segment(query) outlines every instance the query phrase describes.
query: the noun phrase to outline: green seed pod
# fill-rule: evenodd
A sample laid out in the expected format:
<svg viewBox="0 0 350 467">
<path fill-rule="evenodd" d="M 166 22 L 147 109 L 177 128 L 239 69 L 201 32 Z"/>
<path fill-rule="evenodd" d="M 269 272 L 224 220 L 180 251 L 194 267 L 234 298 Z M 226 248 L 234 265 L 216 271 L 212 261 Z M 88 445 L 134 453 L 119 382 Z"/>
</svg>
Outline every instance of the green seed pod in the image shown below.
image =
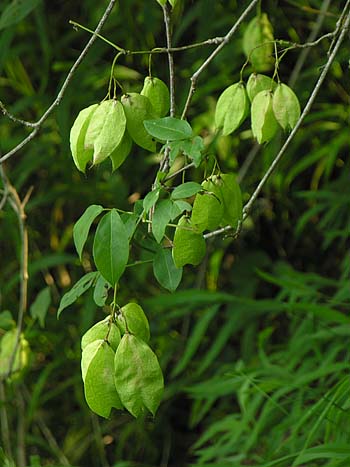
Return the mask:
<svg viewBox="0 0 350 467">
<path fill-rule="evenodd" d="M 165 116 L 169 112 L 170 104 L 170 94 L 167 85 L 161 80 L 155 77 L 147 76 L 144 81 L 144 85 L 141 91 L 141 95 L 147 96 L 152 105 L 155 115 L 160 118 Z"/>
<path fill-rule="evenodd" d="M 76 166 L 81 172 L 85 173 L 87 163 L 91 160 L 93 156 L 93 152 L 92 148 L 86 149 L 84 144 L 87 130 L 91 119 L 94 112 L 97 108 L 99 104 L 94 104 L 82 110 L 81 110 L 73 124 L 70 133 L 70 146 L 72 154 L 73 160 Z"/>
<path fill-rule="evenodd" d="M 276 89 L 274 93 L 272 102 L 274 114 L 278 122 L 284 130 L 289 130 L 294 128 L 300 116 L 300 105 L 297 97 L 291 88 L 284 84 L 279 84 Z"/>
<path fill-rule="evenodd" d="M 201 233 L 194 229 L 191 222 L 186 216 L 182 216 L 179 220 L 174 236 L 172 253 L 174 262 L 176 267 L 179 268 L 187 264 L 198 265 L 202 260 L 206 251 L 206 243 Z"/>
<path fill-rule="evenodd" d="M 142 308 L 138 304 L 134 303 L 129 303 L 123 307 L 122 307 L 120 311 L 125 321 L 121 320 L 122 326 L 124 325 L 124 332 L 128 332 L 138 337 L 147 343 L 150 339 L 150 333 L 149 324 L 146 316 Z"/>
<path fill-rule="evenodd" d="M 102 102 L 95 111 L 92 116 L 87 130 L 84 145 L 86 149 L 94 148 L 93 159 L 93 164 L 96 165 L 105 160 L 117 147 L 121 143 L 126 127 L 126 119 L 123 107 L 120 102 L 113 99 Z"/>
<path fill-rule="evenodd" d="M 135 93 L 130 93 L 123 96 L 121 100 L 125 112 L 127 129 L 131 137 L 137 145 L 149 151 L 154 152 L 156 148 L 156 144 L 146 130 L 143 123 L 144 121 L 156 118 L 150 100 L 145 96 Z"/>
<path fill-rule="evenodd" d="M 110 324 L 110 330 L 109 325 L 110 317 L 106 317 L 105 319 L 97 323 L 90 328 L 83 336 L 81 342 L 81 347 L 83 351 L 86 346 L 93 342 L 97 340 L 103 340 L 107 339 L 108 342 L 114 351 L 116 350 L 119 344 L 121 338 L 119 328 L 113 323 Z"/>
<path fill-rule="evenodd" d="M 218 128 L 223 128 L 222 133 L 226 135 L 230 134 L 240 126 L 247 116 L 249 111 L 249 100 L 243 83 L 235 83 L 223 91 L 218 100 L 215 113 L 215 123 Z"/>
<path fill-rule="evenodd" d="M 220 225 L 225 226 L 229 225 L 236 229 L 238 221 L 242 219 L 243 210 L 241 190 L 234 174 L 222 174 L 212 177 L 213 183 L 220 188 L 221 192 L 221 196 L 223 201 L 224 210 Z"/>
<path fill-rule="evenodd" d="M 254 98 L 259 92 L 264 91 L 273 91 L 277 86 L 276 82 L 269 77 L 265 75 L 253 73 L 250 76 L 247 83 L 247 93 L 250 100 L 252 102 Z"/>
<path fill-rule="evenodd" d="M 253 135 L 257 140 L 260 144 L 267 142 L 271 140 L 275 134 L 279 126 L 277 121 L 274 115 L 272 103 L 272 96 L 271 92 L 267 91 L 262 91 L 257 94 L 253 100 L 251 110 L 251 115 L 252 129 Z"/>
<path fill-rule="evenodd" d="M 123 407 L 116 389 L 114 379 L 114 361 L 115 353 L 105 340 L 99 340 L 91 343 L 84 350 L 82 356 L 82 373 L 84 384 L 85 399 L 91 410 L 101 416 L 108 418 L 113 407 L 119 409 Z"/>
<path fill-rule="evenodd" d="M 126 129 L 123 138 L 120 143 L 113 152 L 109 156 L 112 162 L 112 170 L 114 171 L 121 166 L 129 154 L 131 150 L 132 144 L 132 139 Z"/>
<path fill-rule="evenodd" d="M 266 71 L 271 69 L 274 63 L 273 56 L 273 29 L 268 17 L 264 12 L 262 14 L 253 18 L 249 23 L 245 31 L 243 38 L 243 49 L 256 71 Z"/>
<path fill-rule="evenodd" d="M 220 225 L 224 212 L 224 206 L 220 187 L 210 179 L 203 181 L 202 186 L 205 193 L 197 193 L 194 202 L 191 217 L 191 223 L 199 232 L 203 232 L 205 230 L 213 230 Z"/>
</svg>

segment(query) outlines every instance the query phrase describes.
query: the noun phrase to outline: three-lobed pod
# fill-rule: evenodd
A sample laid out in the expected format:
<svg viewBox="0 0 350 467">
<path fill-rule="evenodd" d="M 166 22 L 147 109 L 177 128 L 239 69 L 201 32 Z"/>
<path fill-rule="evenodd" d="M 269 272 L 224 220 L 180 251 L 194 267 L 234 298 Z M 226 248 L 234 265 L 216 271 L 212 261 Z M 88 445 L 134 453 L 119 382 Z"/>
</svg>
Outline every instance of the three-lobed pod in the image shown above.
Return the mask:
<svg viewBox="0 0 350 467">
<path fill-rule="evenodd" d="M 143 121 L 163 117 L 169 111 L 170 99 L 168 88 L 164 82 L 155 77 L 146 77 L 141 93 L 129 93 L 122 96 L 120 101 L 113 99 L 104 100 L 99 104 L 94 104 L 80 111 L 71 129 L 70 136 L 70 145 L 74 163 L 79 170 L 85 173 L 87 165 L 91 160 L 93 166 L 99 164 L 108 158 L 111 159 L 113 171 L 120 167 L 130 153 L 133 141 L 141 147 L 152 152 L 156 150 L 156 143 L 145 129 Z"/>
<path fill-rule="evenodd" d="M 198 265 L 202 260 L 206 251 L 206 244 L 202 233 L 207 230 L 214 230 L 219 227 L 231 226 L 236 229 L 242 218 L 242 198 L 240 188 L 235 176 L 232 174 L 221 174 L 219 175 L 214 175 L 202 182 L 202 190 L 196 194 L 192 209 L 191 216 L 182 216 L 179 221 L 176 228 L 173 243 L 172 254 L 175 265 L 179 268 L 187 264 Z"/>
<path fill-rule="evenodd" d="M 249 106 L 251 103 L 251 126 L 253 135 L 257 140 L 259 144 L 269 142 L 274 136 L 279 128 L 288 131 L 294 128 L 300 116 L 300 105 L 297 97 L 291 88 L 283 83 L 277 83 L 269 77 L 261 74 L 253 74 L 249 78 L 246 87 L 243 82 L 233 84 L 223 91 L 218 100 L 215 113 L 215 122 L 217 127 L 222 129 L 223 135 L 228 135 L 237 129 L 243 122 L 249 114 Z"/>
<path fill-rule="evenodd" d="M 91 410 L 101 416 L 108 418 L 113 407 L 117 409 L 126 408 L 133 416 L 137 417 L 149 410 L 154 416 L 162 397 L 164 385 L 162 372 L 155 354 L 148 345 L 150 338 L 149 323 L 141 307 L 135 303 L 129 303 L 119 310 L 117 318 L 114 322 L 108 317 L 92 326 L 83 336 L 81 341 L 82 353 L 81 368 L 84 385 L 85 398 Z"/>
</svg>

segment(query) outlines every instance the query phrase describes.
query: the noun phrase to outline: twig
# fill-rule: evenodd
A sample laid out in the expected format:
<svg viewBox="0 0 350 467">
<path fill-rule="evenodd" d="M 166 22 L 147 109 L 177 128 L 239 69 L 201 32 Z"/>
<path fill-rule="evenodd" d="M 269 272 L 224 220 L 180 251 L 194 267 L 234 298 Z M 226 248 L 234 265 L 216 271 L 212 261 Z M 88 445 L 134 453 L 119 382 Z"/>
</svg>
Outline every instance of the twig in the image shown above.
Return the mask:
<svg viewBox="0 0 350 467">
<path fill-rule="evenodd" d="M 174 172 L 166 176 L 162 181 L 164 183 L 190 168 L 195 167 L 195 163 L 193 162 L 190 163 L 186 165 Z"/>
<path fill-rule="evenodd" d="M 26 224 L 26 219 L 25 208 L 32 192 L 33 187 L 30 188 L 22 201 L 21 200 L 15 188 L 7 180 L 9 195 L 9 202 L 12 208 L 17 215 L 20 234 L 21 244 L 20 276 L 20 294 L 18 315 L 17 320 L 16 341 L 11 355 L 9 359 L 9 364 L 8 369 L 5 375 L 3 375 L 3 379 L 5 379 L 11 375 L 17 351 L 19 346 L 23 323 L 23 319 L 27 309 L 28 281 L 28 232 Z"/>
<path fill-rule="evenodd" d="M 29 135 L 14 148 L 0 158 L 0 164 L 10 158 L 20 150 L 36 136 L 45 120 L 48 118 L 53 111 L 60 103 L 77 69 L 87 54 L 89 50 L 98 37 L 97 35 L 101 30 L 112 10 L 117 0 L 110 0 L 108 5 L 95 30 L 93 35 L 88 42 L 71 68 L 62 86 L 55 99 L 39 120 L 31 125 L 34 129 Z"/>
<path fill-rule="evenodd" d="M 350 22 L 350 14 L 349 12 L 339 35 L 338 39 L 335 44 L 331 54 L 330 54 L 326 64 L 323 69 L 313 90 L 309 99 L 305 106 L 303 111 L 298 121 L 275 158 L 250 198 L 244 208 L 243 221 L 247 217 L 253 204 L 254 203 L 263 187 L 271 175 L 284 154 L 290 143 L 299 129 L 304 119 L 309 112 L 316 98 L 326 76 L 346 35 Z"/>
<path fill-rule="evenodd" d="M 36 123 L 29 122 L 18 118 L 12 115 L 6 108 L 2 101 L 0 101 L 0 108 L 1 112 L 11 120 L 16 123 L 18 123 L 25 126 L 31 127 L 35 127 Z"/>
<path fill-rule="evenodd" d="M 165 24 L 166 36 L 168 52 L 169 77 L 170 99 L 170 116 L 174 118 L 175 112 L 175 88 L 174 81 L 175 77 L 174 70 L 174 64 L 173 55 L 170 50 L 172 45 L 171 30 L 171 23 L 168 5 L 166 3 L 163 7 L 164 23 Z"/>
<path fill-rule="evenodd" d="M 350 7 L 350 0 L 348 0 L 343 10 L 341 17 L 345 18 L 344 23 L 341 27 L 340 33 L 336 42 L 321 73 L 298 121 L 268 169 L 243 209 L 243 213 L 242 224 L 246 218 L 247 218 L 252 207 L 262 189 L 283 156 L 290 143 L 301 126 L 304 119 L 309 112 L 320 90 L 324 80 L 333 62 L 349 28 L 350 22 L 350 12 L 348 11 Z M 233 227 L 227 226 L 226 227 L 210 232 L 203 237 L 205 238 L 210 238 L 231 231 Z M 234 235 L 235 236 L 239 235 L 241 227 L 239 225 Z M 340 22 L 339 24 L 338 22 L 336 31 L 338 30 Z"/>
<path fill-rule="evenodd" d="M 222 49 L 230 40 L 242 22 L 258 2 L 260 0 L 253 0 L 250 4 L 243 12 L 236 22 L 225 36 L 223 40 L 214 50 L 191 77 L 190 79 L 191 83 L 189 91 L 185 105 L 182 114 L 182 120 L 186 117 L 192 98 L 195 92 L 196 88 L 197 81 L 200 75 L 207 67 L 211 62 L 219 53 Z"/>
</svg>

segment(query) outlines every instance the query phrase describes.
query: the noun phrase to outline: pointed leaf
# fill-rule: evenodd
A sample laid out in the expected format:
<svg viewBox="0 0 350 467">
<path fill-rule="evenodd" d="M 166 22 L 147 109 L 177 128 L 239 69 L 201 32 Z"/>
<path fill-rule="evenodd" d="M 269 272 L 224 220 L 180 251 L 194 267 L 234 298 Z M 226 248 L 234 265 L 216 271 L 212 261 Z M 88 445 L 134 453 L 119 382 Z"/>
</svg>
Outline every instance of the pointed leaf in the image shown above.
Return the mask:
<svg viewBox="0 0 350 467">
<path fill-rule="evenodd" d="M 82 252 L 87 239 L 90 228 L 95 219 L 104 209 L 101 205 L 90 205 L 79 219 L 75 224 L 73 230 L 73 237 L 75 246 L 80 259 L 81 261 Z"/>
<path fill-rule="evenodd" d="M 93 249 L 93 256 L 97 268 L 103 277 L 114 287 L 125 270 L 129 255 L 129 242 L 126 229 L 117 211 L 113 209 L 102 218 L 97 228 L 94 240 Z"/>
<path fill-rule="evenodd" d="M 31 315 L 34 319 L 38 318 L 39 323 L 42 328 L 45 326 L 45 318 L 51 302 L 51 295 L 49 287 L 46 287 L 40 291 L 37 296 L 30 308 Z"/>
<path fill-rule="evenodd" d="M 201 185 L 199 183 L 193 182 L 185 182 L 174 189 L 171 195 L 172 200 L 182 199 L 190 197 L 194 195 L 203 189 Z"/>
<path fill-rule="evenodd" d="M 174 292 L 177 288 L 181 281 L 183 269 L 182 267 L 178 268 L 175 266 L 171 251 L 170 249 L 163 248 L 159 248 L 154 258 L 153 263 L 153 268 L 154 274 L 156 278 L 160 285 L 171 292 Z"/>
<path fill-rule="evenodd" d="M 157 188 L 147 193 L 143 201 L 143 207 L 146 212 L 148 212 L 156 203 L 159 197 L 160 192 L 160 188 Z"/>
<path fill-rule="evenodd" d="M 152 220 L 152 232 L 158 244 L 161 242 L 164 236 L 166 227 L 169 222 L 171 218 L 171 214 L 172 204 L 173 204 L 169 199 L 165 199 L 158 202 L 155 208 Z"/>
<path fill-rule="evenodd" d="M 170 141 L 174 141 L 187 139 L 192 137 L 192 129 L 190 125 L 187 121 L 178 119 L 173 117 L 165 117 L 160 119 L 148 120 L 144 121 L 144 125 L 148 133 L 152 136 L 163 142 Z"/>
<path fill-rule="evenodd" d="M 102 277 L 104 276 L 99 275 L 94 288 L 93 298 L 97 306 L 102 307 L 104 306 L 106 301 L 108 297 L 108 289 L 110 288 L 110 284 Z"/>
<path fill-rule="evenodd" d="M 62 298 L 60 302 L 59 308 L 57 312 L 57 317 L 58 319 L 62 311 L 70 305 L 74 303 L 78 298 L 92 286 L 98 275 L 98 271 L 93 271 L 95 272 L 90 272 L 83 276 Z"/>
</svg>

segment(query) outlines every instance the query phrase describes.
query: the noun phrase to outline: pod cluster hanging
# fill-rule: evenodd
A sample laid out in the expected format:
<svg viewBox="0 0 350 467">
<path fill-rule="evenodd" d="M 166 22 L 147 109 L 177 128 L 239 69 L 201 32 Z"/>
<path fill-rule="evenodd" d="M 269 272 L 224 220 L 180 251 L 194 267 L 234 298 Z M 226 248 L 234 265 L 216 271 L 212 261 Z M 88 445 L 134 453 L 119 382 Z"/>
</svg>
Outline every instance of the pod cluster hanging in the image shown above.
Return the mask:
<svg viewBox="0 0 350 467">
<path fill-rule="evenodd" d="M 150 335 L 149 324 L 142 308 L 137 303 L 128 303 L 112 316 L 108 317 L 92 326 L 83 336 L 81 342 L 82 353 L 81 368 L 84 385 L 85 398 L 91 410 L 102 417 L 109 418 L 112 408 L 127 409 L 133 416 L 137 417 L 149 411 L 154 416 L 162 397 L 164 385 L 162 372 L 156 356 L 149 346 Z"/>
<path fill-rule="evenodd" d="M 146 77 L 141 93 L 132 92 L 123 95 L 120 101 L 116 99 L 107 99 L 98 104 L 94 104 L 80 111 L 71 129 L 70 136 L 70 144 L 72 156 L 76 166 L 81 172 L 85 173 L 87 165 L 90 163 L 94 166 L 110 158 L 113 170 L 117 169 L 125 160 L 130 153 L 133 142 L 144 149 L 152 152 L 156 151 L 156 143 L 145 129 L 143 121 L 163 117 L 169 110 L 169 92 L 165 83 L 156 77 Z"/>
<path fill-rule="evenodd" d="M 229 135 L 241 125 L 248 115 L 250 110 L 251 118 L 251 127 L 253 135 L 257 140 L 259 144 L 269 142 L 274 136 L 279 128 L 288 131 L 294 128 L 300 116 L 300 105 L 297 97 L 292 89 L 284 83 L 277 83 L 272 79 L 266 75 L 254 73 L 250 76 L 246 85 L 242 82 L 233 84 L 223 91 L 218 100 L 215 113 L 215 121 L 217 128 L 221 129 L 223 135 Z"/>
</svg>

